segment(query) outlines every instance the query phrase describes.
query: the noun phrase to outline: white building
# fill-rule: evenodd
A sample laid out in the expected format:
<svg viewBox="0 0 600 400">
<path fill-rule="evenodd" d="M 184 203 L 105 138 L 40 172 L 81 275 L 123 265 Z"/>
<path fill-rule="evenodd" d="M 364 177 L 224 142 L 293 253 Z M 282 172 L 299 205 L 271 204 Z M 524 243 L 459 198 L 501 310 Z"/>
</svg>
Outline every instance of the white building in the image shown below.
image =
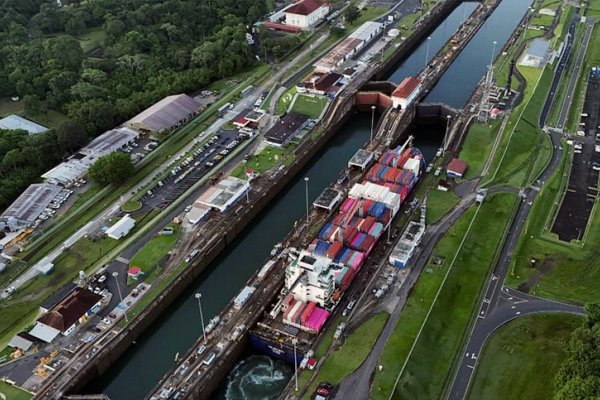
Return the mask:
<svg viewBox="0 0 600 400">
<path fill-rule="evenodd" d="M 109 228 L 106 232 L 107 236 L 113 239 L 118 240 L 127 235 L 135 225 L 136 221 L 127 214 L 117 222 Z"/>
<path fill-rule="evenodd" d="M 1 119 L 0 120 L 0 129 L 15 130 L 19 129 L 24 130 L 32 134 L 42 133 L 48 131 L 48 128 L 36 123 L 21 117 L 13 114 Z"/>
<path fill-rule="evenodd" d="M 397 87 L 392 94 L 393 107 L 396 108 L 406 109 L 417 97 L 421 90 L 422 83 L 419 79 L 412 77 L 407 77 Z"/>
<path fill-rule="evenodd" d="M 319 0 L 304 0 L 293 4 L 284 10 L 285 16 L 285 21 L 287 25 L 296 26 L 305 29 L 310 28 L 325 18 L 329 11 L 329 6 L 321 1 Z"/>
<path fill-rule="evenodd" d="M 223 212 L 249 189 L 249 185 L 248 181 L 241 179 L 229 176 L 218 183 L 214 186 L 208 189 L 197 199 L 197 203 Z"/>
</svg>

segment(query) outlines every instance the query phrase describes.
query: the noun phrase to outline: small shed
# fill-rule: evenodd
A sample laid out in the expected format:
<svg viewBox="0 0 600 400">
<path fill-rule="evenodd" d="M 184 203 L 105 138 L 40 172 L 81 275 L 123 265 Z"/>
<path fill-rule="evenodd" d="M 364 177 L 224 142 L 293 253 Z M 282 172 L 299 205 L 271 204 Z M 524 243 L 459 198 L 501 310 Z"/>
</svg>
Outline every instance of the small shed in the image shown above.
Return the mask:
<svg viewBox="0 0 600 400">
<path fill-rule="evenodd" d="M 143 274 L 143 273 L 140 267 L 135 266 L 128 269 L 128 276 L 132 278 L 137 280 L 139 276 Z"/>
<path fill-rule="evenodd" d="M 455 158 L 448 164 L 447 169 L 447 173 L 448 177 L 457 178 L 462 178 L 466 172 L 468 167 L 467 163 L 459 159 Z"/>
</svg>

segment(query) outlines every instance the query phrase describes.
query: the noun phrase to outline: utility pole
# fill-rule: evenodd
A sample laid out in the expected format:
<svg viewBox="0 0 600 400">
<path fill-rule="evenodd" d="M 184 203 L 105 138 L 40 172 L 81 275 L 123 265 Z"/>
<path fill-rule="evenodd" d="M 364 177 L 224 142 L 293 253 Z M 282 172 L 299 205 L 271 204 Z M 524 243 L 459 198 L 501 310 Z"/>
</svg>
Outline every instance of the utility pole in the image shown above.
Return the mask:
<svg viewBox="0 0 600 400">
<path fill-rule="evenodd" d="M 309 210 L 309 196 L 308 187 L 309 177 L 305 177 L 304 179 L 305 183 L 305 189 L 306 207 L 306 218 L 308 222 Z"/>
<path fill-rule="evenodd" d="M 119 274 L 116 271 L 112 273 L 112 275 L 115 279 L 115 282 L 117 286 L 117 290 L 119 295 L 121 305 L 123 303 L 123 299 L 121 291 L 118 280 L 117 278 Z M 124 309 L 124 315 L 126 323 L 128 322 L 127 311 L 125 307 L 125 305 L 123 305 Z"/>
<path fill-rule="evenodd" d="M 429 58 L 430 44 L 431 36 L 429 36 L 428 38 L 427 36 L 426 49 L 425 67 L 426 69 L 427 67 L 429 62 Z"/>
<path fill-rule="evenodd" d="M 195 296 L 196 300 L 197 298 L 200 313 L 202 330 L 203 334 L 204 342 L 206 346 L 207 343 L 207 339 L 206 335 L 202 309 L 201 302 L 201 293 L 196 293 Z"/>
<path fill-rule="evenodd" d="M 374 129 L 374 114 L 376 107 L 377 106 L 373 106 L 375 105 L 371 106 L 372 114 L 371 127 L 370 136 L 370 140 L 369 144 L 372 145 Z"/>
<path fill-rule="evenodd" d="M 294 352 L 294 368 L 295 388 L 296 393 L 298 390 L 298 385 L 297 366 L 297 357 L 296 346 L 298 342 L 299 341 L 295 338 L 293 338 L 292 341 Z"/>
</svg>

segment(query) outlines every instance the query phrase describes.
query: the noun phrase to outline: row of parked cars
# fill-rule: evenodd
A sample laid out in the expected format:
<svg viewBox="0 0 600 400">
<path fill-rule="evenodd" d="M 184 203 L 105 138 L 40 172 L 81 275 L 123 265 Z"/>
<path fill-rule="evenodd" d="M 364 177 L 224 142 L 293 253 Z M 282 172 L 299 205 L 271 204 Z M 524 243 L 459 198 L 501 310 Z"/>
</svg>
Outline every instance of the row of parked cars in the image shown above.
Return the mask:
<svg viewBox="0 0 600 400">
<path fill-rule="evenodd" d="M 38 217 L 38 223 L 39 223 L 52 217 L 56 214 L 56 210 L 60 208 L 65 201 L 73 194 L 73 190 L 67 189 L 62 189 Z"/>
</svg>

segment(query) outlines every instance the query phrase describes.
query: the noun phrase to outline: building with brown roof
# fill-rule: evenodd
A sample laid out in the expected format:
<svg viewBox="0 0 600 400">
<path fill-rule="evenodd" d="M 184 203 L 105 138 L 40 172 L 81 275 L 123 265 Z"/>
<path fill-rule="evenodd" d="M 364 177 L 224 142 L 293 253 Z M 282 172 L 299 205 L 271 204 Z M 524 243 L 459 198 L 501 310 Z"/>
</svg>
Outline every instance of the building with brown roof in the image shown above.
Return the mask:
<svg viewBox="0 0 600 400">
<path fill-rule="evenodd" d="M 47 343 L 51 342 L 54 338 L 60 334 L 66 336 L 72 333 L 78 325 L 85 322 L 100 309 L 102 297 L 84 288 L 76 287 L 58 304 L 38 318 L 36 324 L 30 333 L 33 336 Z"/>
<path fill-rule="evenodd" d="M 319 0 L 302 0 L 290 6 L 284 10 L 285 16 L 285 21 L 287 25 L 298 27 L 304 29 L 310 28 L 325 18 L 329 11 L 329 6 L 325 3 Z"/>
<path fill-rule="evenodd" d="M 393 106 L 395 108 L 399 108 L 404 109 L 415 100 L 421 89 L 421 83 L 422 83 L 419 79 L 412 77 L 407 77 L 397 87 L 392 94 Z"/>
</svg>

